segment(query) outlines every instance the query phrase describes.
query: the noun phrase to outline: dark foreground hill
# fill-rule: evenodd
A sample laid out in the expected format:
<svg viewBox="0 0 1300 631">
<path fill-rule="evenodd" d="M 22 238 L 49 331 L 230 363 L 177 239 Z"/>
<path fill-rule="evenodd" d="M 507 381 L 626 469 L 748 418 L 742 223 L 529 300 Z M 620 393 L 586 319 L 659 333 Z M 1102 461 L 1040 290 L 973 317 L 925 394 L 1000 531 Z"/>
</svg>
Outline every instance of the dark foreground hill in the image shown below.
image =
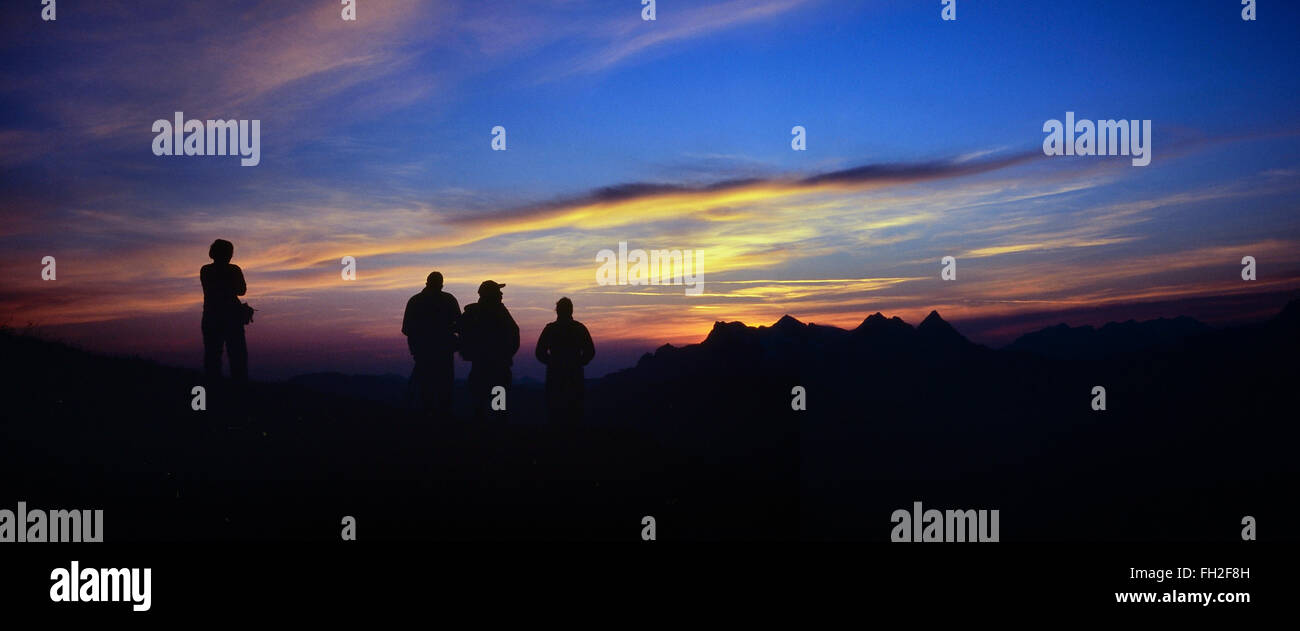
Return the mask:
<svg viewBox="0 0 1300 631">
<path fill-rule="evenodd" d="M 374 398 L 395 396 L 401 379 L 318 376 L 288 384 L 253 384 L 241 403 L 219 386 L 209 390 L 209 411 L 189 407 L 198 374 L 139 360 L 110 358 L 11 333 L 0 334 L 0 393 L 5 398 L 2 502 L 49 508 L 104 508 L 109 539 L 336 539 L 342 515 L 355 515 L 366 538 L 637 540 L 645 514 L 656 517 L 660 539 L 889 539 L 892 512 L 918 501 L 933 509 L 999 509 L 1002 540 L 1237 540 L 1242 516 L 1256 516 L 1263 538 L 1300 538 L 1291 497 L 1300 467 L 1295 452 L 1300 307 L 1294 303 L 1263 325 L 1216 331 L 1196 327 L 1127 349 L 1118 335 L 1105 353 L 1073 360 L 1021 348 L 998 351 L 972 344 L 934 312 L 917 326 L 876 313 L 850 331 L 783 318 L 769 328 L 719 322 L 703 342 L 683 347 L 664 346 L 631 368 L 588 383 L 588 422 L 568 432 L 544 425 L 541 388 L 525 383 L 510 392 L 510 417 L 492 426 L 431 422 Z M 1106 387 L 1106 411 L 1092 410 L 1093 386 Z M 791 409 L 796 386 L 805 392 L 807 410 Z"/>
<path fill-rule="evenodd" d="M 510 391 L 509 416 L 488 426 L 469 425 L 463 390 L 456 390 L 459 421 L 434 423 L 408 410 L 359 397 L 323 393 L 317 388 L 349 382 L 342 376 L 315 377 L 288 384 L 253 383 L 239 399 L 226 386 L 209 386 L 206 411 L 192 410 L 192 388 L 204 382 L 198 373 L 141 360 L 107 357 L 10 332 L 0 332 L 0 396 L 5 403 L 0 468 L 0 507 L 15 511 L 17 502 L 44 509 L 104 509 L 107 540 L 339 539 L 342 516 L 353 516 L 366 539 L 455 539 L 640 540 L 643 516 L 655 516 L 667 538 L 781 538 L 795 527 L 790 492 L 774 510 L 768 488 L 737 496 L 735 483 L 711 481 L 717 472 L 735 469 L 716 457 L 694 462 L 641 430 L 614 421 L 568 431 L 545 426 L 540 388 L 526 383 Z M 364 379 L 367 394 L 391 395 L 391 379 Z M 766 521 L 748 522 L 749 515 L 787 511 Z"/>
</svg>

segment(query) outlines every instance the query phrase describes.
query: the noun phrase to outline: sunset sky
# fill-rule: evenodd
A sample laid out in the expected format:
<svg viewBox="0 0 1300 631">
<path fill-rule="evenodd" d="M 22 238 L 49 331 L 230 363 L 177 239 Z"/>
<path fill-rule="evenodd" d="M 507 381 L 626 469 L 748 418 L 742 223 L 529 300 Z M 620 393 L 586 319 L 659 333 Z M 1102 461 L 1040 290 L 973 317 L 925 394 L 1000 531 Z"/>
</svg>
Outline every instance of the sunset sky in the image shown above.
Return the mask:
<svg viewBox="0 0 1300 631">
<path fill-rule="evenodd" d="M 259 317 L 248 329 L 252 377 L 272 380 L 306 372 L 407 373 L 411 364 L 399 329 L 404 303 L 436 268 L 463 307 L 484 278 L 506 283 L 505 300 L 523 331 L 516 375 L 540 376 L 531 348 L 559 297 L 569 295 L 597 343 L 593 376 L 629 365 L 656 345 L 698 342 L 718 319 L 768 325 L 783 315 L 851 328 L 876 310 L 916 323 L 933 308 L 976 341 L 998 346 L 1038 326 L 1186 314 L 1217 324 L 1266 317 L 1300 292 L 1300 50 L 1300 4 L 1261 1 L 1257 22 L 1242 22 L 1238 1 L 1066 2 L 960 1 L 956 22 L 940 21 L 940 0 L 793 0 L 659 1 L 656 21 L 642 21 L 640 0 L 472 1 L 359 0 L 355 23 L 341 20 L 338 0 L 267 2 L 62 2 L 54 22 L 41 21 L 39 2 L 5 3 L 0 37 L 0 322 L 98 350 L 141 355 L 188 368 L 201 365 L 199 269 L 214 237 L 232 240 Z M 1151 165 L 1134 168 L 1128 157 L 1045 157 L 1043 124 L 1071 110 L 1080 119 L 1150 119 L 1153 129 Z M 194 119 L 260 119 L 261 164 L 242 168 L 237 157 L 155 157 L 151 125 L 179 111 Z M 681 287 L 599 286 L 596 255 L 623 240 L 632 248 L 702 251 L 704 294 L 687 296 Z M 957 257 L 957 281 L 939 280 L 943 256 Z M 41 280 L 42 256 L 57 257 L 57 281 Z M 1259 280 L 1242 281 L 1240 260 L 1257 258 Z M 807 151 L 791 150 L 791 127 L 807 128 Z M 343 256 L 358 258 L 357 281 L 341 280 Z M 508 150 L 493 152 L 491 129 L 505 126 Z"/>
</svg>

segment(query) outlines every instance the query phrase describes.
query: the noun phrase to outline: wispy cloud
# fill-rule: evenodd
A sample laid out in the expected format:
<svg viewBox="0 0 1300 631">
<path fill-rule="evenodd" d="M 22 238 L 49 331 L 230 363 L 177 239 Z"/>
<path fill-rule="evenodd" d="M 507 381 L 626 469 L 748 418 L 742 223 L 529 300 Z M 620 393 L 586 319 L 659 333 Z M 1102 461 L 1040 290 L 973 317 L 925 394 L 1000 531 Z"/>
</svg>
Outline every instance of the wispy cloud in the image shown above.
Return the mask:
<svg viewBox="0 0 1300 631">
<path fill-rule="evenodd" d="M 630 13 L 626 18 L 608 22 L 595 32 L 609 40 L 583 58 L 576 60 L 566 68 L 544 77 L 551 80 L 574 74 L 595 73 L 628 61 L 638 55 L 673 43 L 702 37 L 727 29 L 772 18 L 808 4 L 810 0 L 732 0 L 711 5 L 662 11 L 656 21 L 642 21 L 637 13 Z"/>
</svg>

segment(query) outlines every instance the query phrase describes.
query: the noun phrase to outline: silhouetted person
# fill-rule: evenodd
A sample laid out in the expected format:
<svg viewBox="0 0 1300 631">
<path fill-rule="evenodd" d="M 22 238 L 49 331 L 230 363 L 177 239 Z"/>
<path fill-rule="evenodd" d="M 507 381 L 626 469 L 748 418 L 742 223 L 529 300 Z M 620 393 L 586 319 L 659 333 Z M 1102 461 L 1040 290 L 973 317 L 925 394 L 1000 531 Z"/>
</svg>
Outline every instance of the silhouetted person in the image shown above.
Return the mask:
<svg viewBox="0 0 1300 631">
<path fill-rule="evenodd" d="M 230 263 L 233 256 L 233 243 L 223 239 L 217 239 L 210 246 L 209 255 L 214 262 L 203 266 L 199 272 L 204 295 L 204 305 L 201 327 L 204 343 L 204 366 L 207 377 L 214 381 L 220 378 L 223 346 L 229 356 L 231 378 L 235 381 L 241 383 L 247 380 L 247 349 L 244 331 L 244 312 L 239 297 L 246 294 L 246 284 L 241 268 Z"/>
<path fill-rule="evenodd" d="M 535 355 L 538 361 L 546 365 L 546 401 L 549 419 L 552 424 L 575 425 L 582 421 L 585 389 L 584 368 L 593 358 L 595 352 L 592 338 L 584 325 L 573 319 L 573 302 L 565 296 L 556 303 L 557 320 L 545 326 L 536 345 Z"/>
<path fill-rule="evenodd" d="M 415 362 L 411 380 L 417 391 L 422 409 L 436 416 L 446 418 L 450 417 L 454 376 L 454 356 L 458 343 L 455 327 L 460 315 L 460 307 L 453 295 L 442 291 L 444 280 L 440 272 L 434 271 L 428 275 L 425 288 L 407 301 L 401 331 L 407 338 L 409 348 Z"/>
<path fill-rule="evenodd" d="M 478 287 L 479 301 L 467 305 L 459 321 L 460 351 L 463 359 L 472 362 L 468 380 L 469 395 L 473 406 L 473 417 L 480 421 L 490 409 L 493 388 L 500 385 L 509 391 L 512 379 L 511 367 L 514 355 L 520 346 L 519 329 L 503 302 L 502 288 L 506 286 L 487 279 Z"/>
</svg>

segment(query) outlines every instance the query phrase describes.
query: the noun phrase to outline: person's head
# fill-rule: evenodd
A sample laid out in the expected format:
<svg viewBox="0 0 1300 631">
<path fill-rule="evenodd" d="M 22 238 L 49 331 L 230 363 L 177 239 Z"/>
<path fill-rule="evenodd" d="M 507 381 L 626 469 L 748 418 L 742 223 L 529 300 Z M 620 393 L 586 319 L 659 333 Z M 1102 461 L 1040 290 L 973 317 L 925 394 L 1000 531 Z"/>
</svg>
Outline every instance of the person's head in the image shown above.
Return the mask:
<svg viewBox="0 0 1300 631">
<path fill-rule="evenodd" d="M 571 319 L 573 312 L 573 303 L 568 297 L 563 297 L 556 302 L 556 312 L 559 319 Z"/>
<path fill-rule="evenodd" d="M 436 291 L 440 291 L 443 287 L 444 281 L 442 274 L 436 270 L 427 275 L 426 286 Z"/>
<path fill-rule="evenodd" d="M 480 302 L 500 302 L 503 298 L 502 290 L 506 285 L 490 280 L 485 280 L 480 285 L 478 289 L 479 298 Z"/>
<path fill-rule="evenodd" d="M 211 245 L 209 249 L 209 257 L 217 263 L 229 263 L 233 257 L 233 244 L 229 241 L 222 239 L 216 239 Z"/>
</svg>

